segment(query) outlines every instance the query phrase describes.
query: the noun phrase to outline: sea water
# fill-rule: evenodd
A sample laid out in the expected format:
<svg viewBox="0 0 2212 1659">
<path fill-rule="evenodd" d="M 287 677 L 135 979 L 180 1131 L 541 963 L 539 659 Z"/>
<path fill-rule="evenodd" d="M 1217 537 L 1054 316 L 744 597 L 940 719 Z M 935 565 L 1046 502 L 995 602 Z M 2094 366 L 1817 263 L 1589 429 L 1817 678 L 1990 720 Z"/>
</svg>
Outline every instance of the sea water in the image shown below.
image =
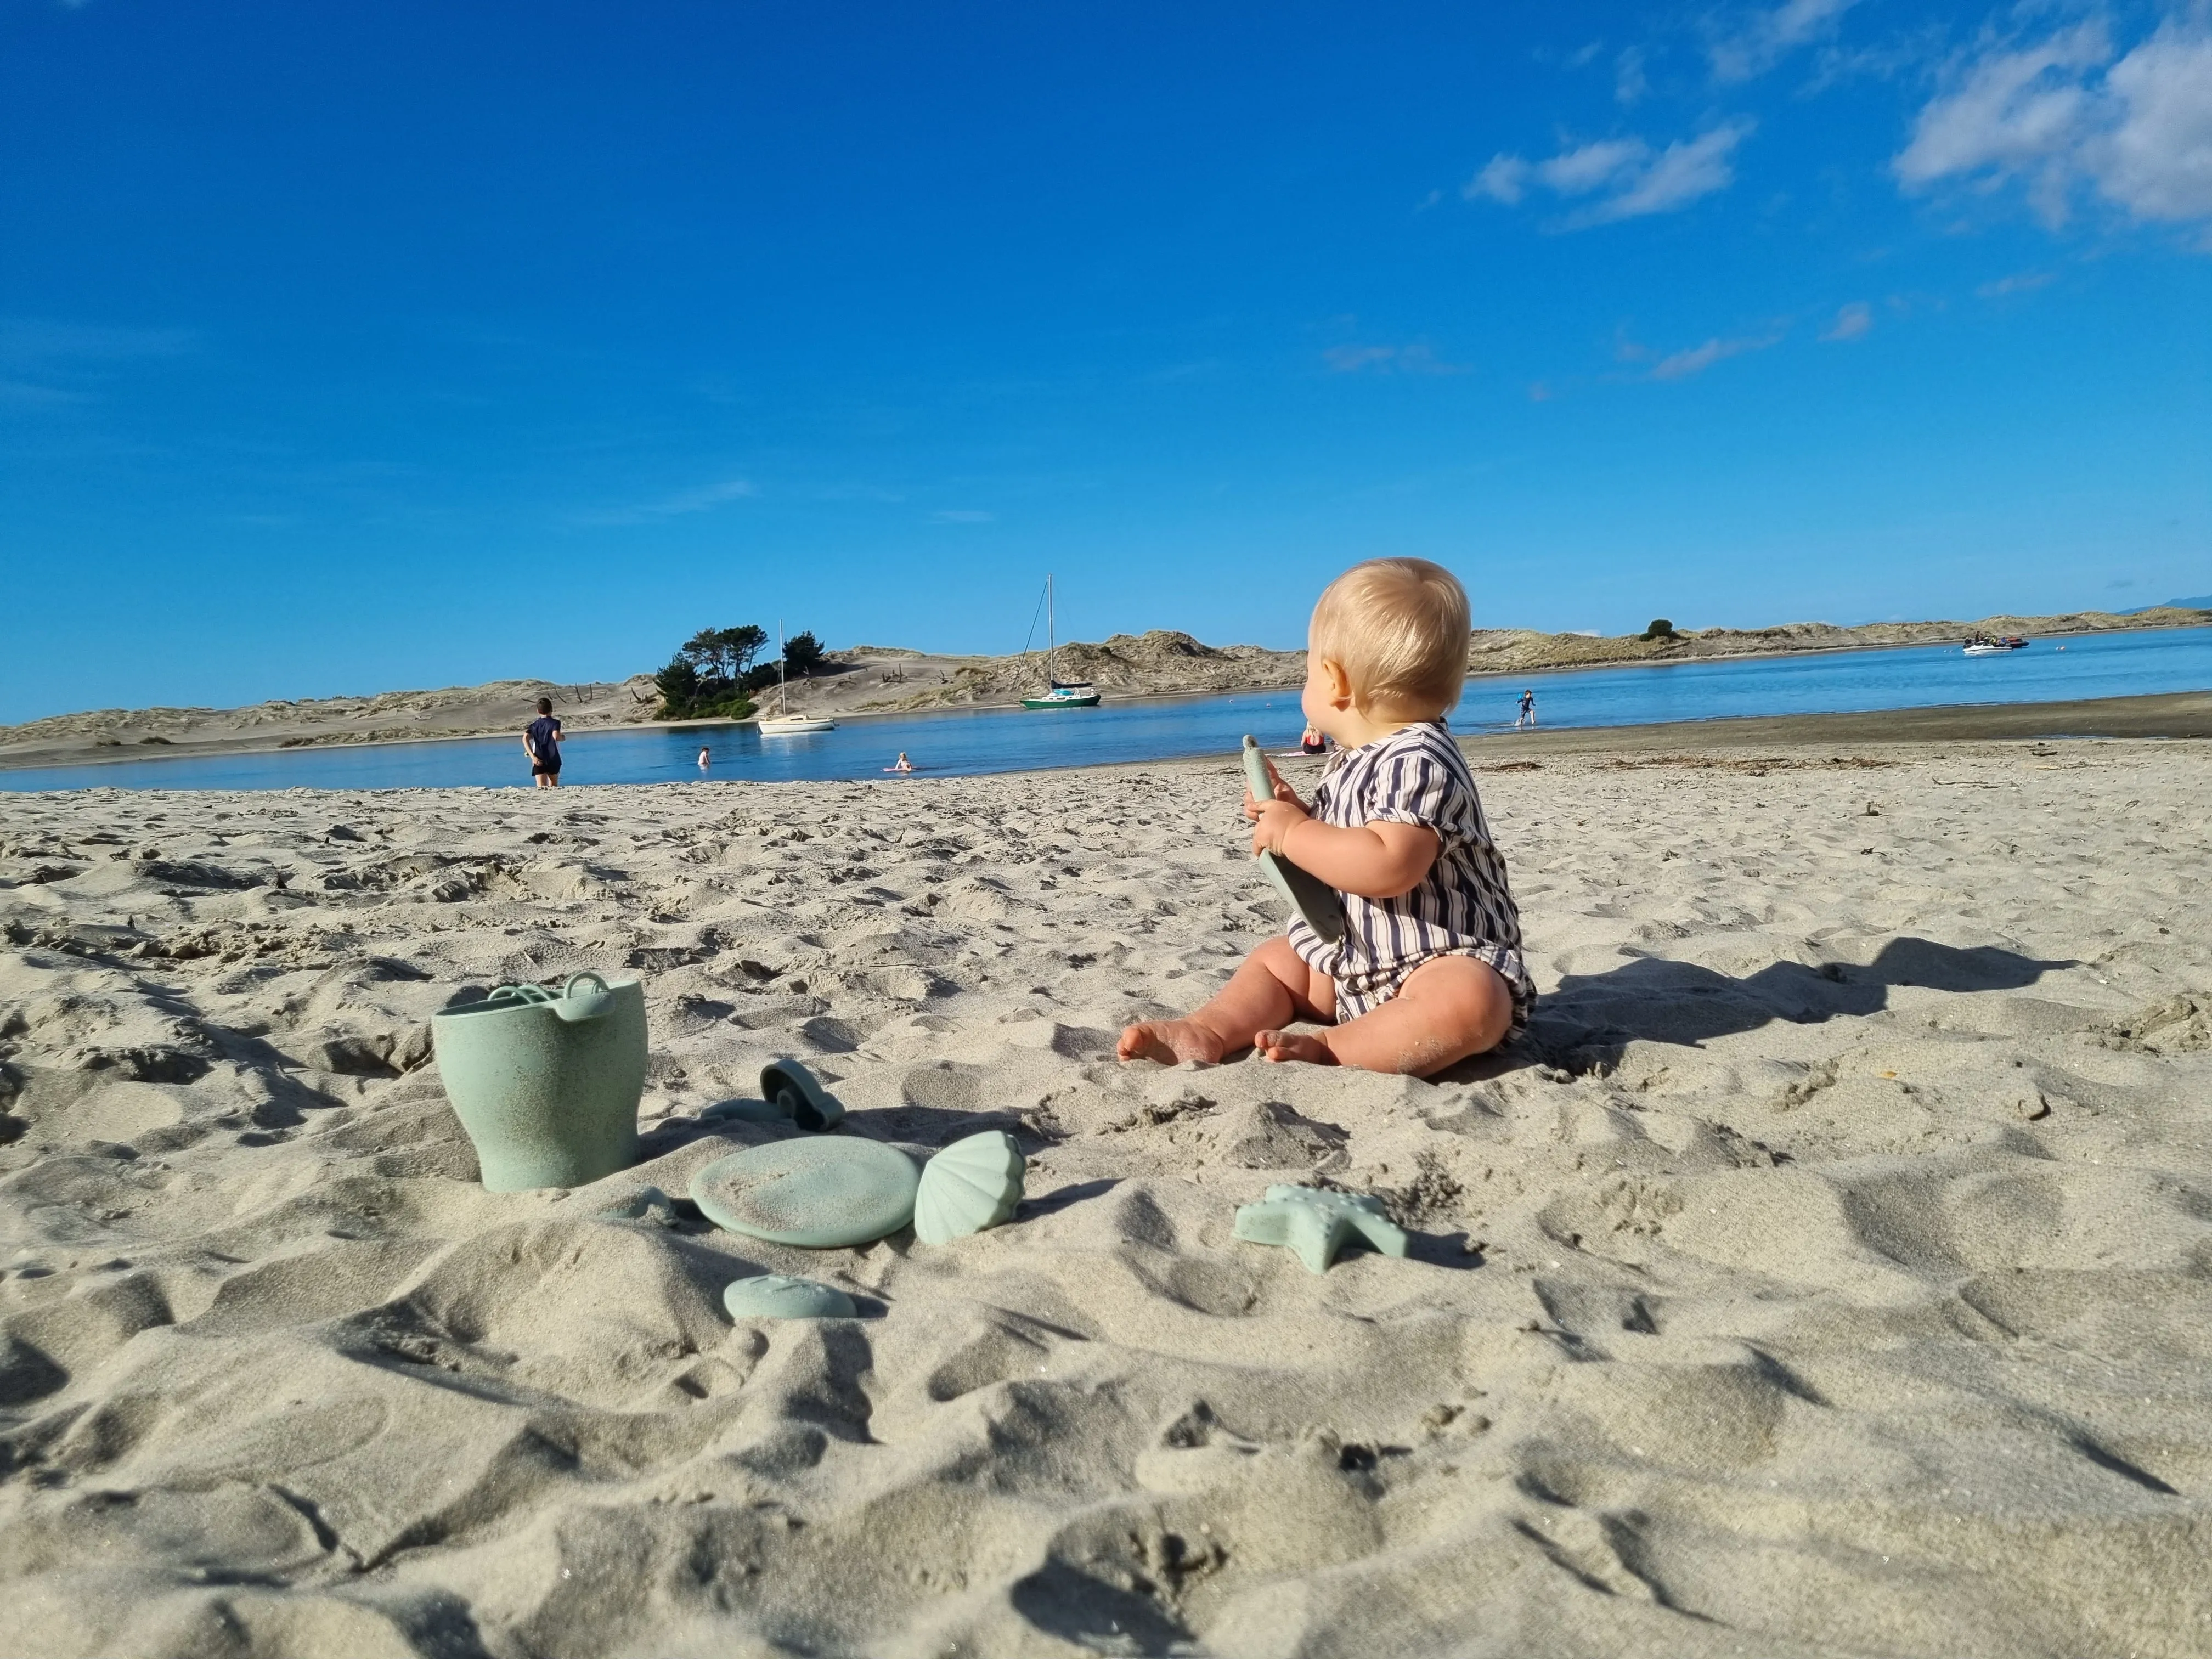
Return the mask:
<svg viewBox="0 0 2212 1659">
<path fill-rule="evenodd" d="M 1473 679 L 1449 721 L 1455 732 L 1487 738 L 1507 752 L 1520 692 L 1533 690 L 1540 726 L 1578 727 L 1990 703 L 2045 702 L 2212 689 L 2212 627 L 2041 639 L 2002 657 L 1966 658 L 1957 644 L 1546 672 Z M 879 777 L 903 750 L 922 778 L 1164 759 L 1212 753 L 1231 759 L 1247 731 L 1278 750 L 1296 745 L 1304 723 L 1295 690 L 1204 696 L 1106 700 L 1092 710 L 957 710 L 842 720 L 830 732 L 765 738 L 749 725 L 576 732 L 564 743 L 563 786 L 708 780 L 844 780 Z M 502 737 L 111 762 L 0 771 L 0 790 L 44 790 L 112 787 L 223 790 L 530 785 L 520 732 Z M 708 768 L 696 764 L 702 744 L 711 750 Z"/>
</svg>

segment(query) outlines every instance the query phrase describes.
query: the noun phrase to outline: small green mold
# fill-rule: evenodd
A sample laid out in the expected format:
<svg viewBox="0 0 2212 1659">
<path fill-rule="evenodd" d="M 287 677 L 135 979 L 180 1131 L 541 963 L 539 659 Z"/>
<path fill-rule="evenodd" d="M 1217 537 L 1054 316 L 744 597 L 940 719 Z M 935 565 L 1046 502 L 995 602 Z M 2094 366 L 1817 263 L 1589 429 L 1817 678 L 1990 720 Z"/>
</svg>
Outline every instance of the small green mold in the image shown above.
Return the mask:
<svg viewBox="0 0 2212 1659">
<path fill-rule="evenodd" d="M 760 1099 L 733 1098 L 717 1103 L 699 1113 L 701 1123 L 734 1121 L 774 1124 L 789 1123 L 810 1133 L 826 1133 L 837 1127 L 846 1114 L 843 1105 L 799 1061 L 786 1059 L 770 1063 L 760 1074 Z"/>
<path fill-rule="evenodd" d="M 838 1135 L 780 1141 L 730 1154 L 702 1168 L 691 1179 L 690 1195 L 706 1216 L 723 1228 L 773 1243 L 809 1248 L 835 1248 L 872 1242 L 905 1227 L 913 1217 L 921 1171 L 907 1154 L 882 1143 Z"/>
<path fill-rule="evenodd" d="M 917 1238 L 925 1243 L 939 1244 L 998 1225 L 1011 1218 L 1023 1196 L 1026 1163 L 1012 1135 L 1003 1131 L 987 1131 L 958 1140 L 933 1156 L 922 1169 L 915 1206 L 914 1224 Z"/>
<path fill-rule="evenodd" d="M 844 1318 L 857 1317 L 857 1309 L 850 1296 L 833 1286 L 805 1279 L 775 1274 L 763 1274 L 732 1282 L 723 1291 L 724 1304 L 732 1320 Z"/>
<path fill-rule="evenodd" d="M 1238 1208 L 1232 1230 L 1237 1239 L 1290 1249 L 1312 1273 L 1324 1273 L 1343 1246 L 1356 1236 L 1381 1254 L 1403 1258 L 1408 1251 L 1407 1235 L 1387 1218 L 1380 1200 L 1370 1196 L 1340 1194 L 1296 1185 L 1270 1185 L 1263 1200 Z"/>
<path fill-rule="evenodd" d="M 811 1133 L 823 1133 L 836 1127 L 846 1114 L 842 1103 L 823 1086 L 806 1066 L 794 1060 L 784 1059 L 771 1063 L 761 1072 L 760 1083 L 763 1099 L 775 1108 L 778 1115 L 787 1118 L 801 1129 Z"/>
</svg>

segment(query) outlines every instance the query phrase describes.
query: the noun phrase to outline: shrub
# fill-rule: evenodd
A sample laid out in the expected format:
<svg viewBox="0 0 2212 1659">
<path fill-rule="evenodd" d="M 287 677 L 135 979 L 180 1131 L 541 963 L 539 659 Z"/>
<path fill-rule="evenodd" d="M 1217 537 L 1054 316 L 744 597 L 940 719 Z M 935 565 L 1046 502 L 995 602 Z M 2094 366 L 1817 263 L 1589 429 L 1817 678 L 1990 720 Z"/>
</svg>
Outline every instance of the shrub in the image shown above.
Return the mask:
<svg viewBox="0 0 2212 1659">
<path fill-rule="evenodd" d="M 653 676 L 661 700 L 657 718 L 666 720 L 714 718 L 743 719 L 751 714 L 754 706 L 741 684 L 734 684 L 723 670 L 729 659 L 715 649 L 709 636 L 702 634 Z M 708 641 L 706 648 L 695 650 L 703 641 Z"/>
<path fill-rule="evenodd" d="M 791 637 L 786 643 L 783 660 L 788 675 L 801 676 L 808 674 L 826 658 L 826 650 L 810 630 Z"/>
<path fill-rule="evenodd" d="M 778 661 L 756 661 L 769 638 L 764 629 L 750 623 L 740 627 L 702 629 L 687 641 L 653 678 L 660 696 L 659 719 L 748 718 L 756 711 L 752 695 L 778 680 Z M 787 640 L 781 665 L 791 677 L 804 677 L 826 660 L 827 651 L 810 631 Z"/>
<path fill-rule="evenodd" d="M 1640 637 L 1646 641 L 1677 638 L 1674 626 L 1670 620 L 1664 618 L 1657 618 L 1650 622 Z"/>
</svg>

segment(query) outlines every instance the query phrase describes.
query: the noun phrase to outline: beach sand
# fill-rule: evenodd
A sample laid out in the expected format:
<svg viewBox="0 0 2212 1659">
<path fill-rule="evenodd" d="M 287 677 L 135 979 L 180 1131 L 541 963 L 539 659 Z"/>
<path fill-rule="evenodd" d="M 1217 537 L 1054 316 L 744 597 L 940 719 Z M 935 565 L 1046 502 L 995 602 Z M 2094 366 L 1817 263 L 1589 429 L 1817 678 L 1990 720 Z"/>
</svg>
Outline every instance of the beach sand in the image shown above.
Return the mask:
<svg viewBox="0 0 2212 1659">
<path fill-rule="evenodd" d="M 0 1650 L 46 1655 L 617 1656 L 2200 1655 L 2212 1644 L 2212 905 L 2205 878 L 2212 744 L 2115 741 L 1559 754 L 1529 750 L 1480 776 L 1522 908 L 1543 1001 L 1528 1040 L 1436 1084 L 1245 1060 L 1201 1069 L 1115 1064 L 1116 1029 L 1200 1000 L 1280 919 L 1243 844 L 1233 763 L 828 787 L 711 784 L 532 792 L 9 796 L 0 807 Z M 642 975 L 653 1030 L 643 1161 L 575 1192 L 488 1194 L 428 1061 L 428 1018 L 464 992 L 590 967 Z M 805 1253 L 718 1232 L 679 1200 L 701 1164 L 769 1131 L 710 1117 L 780 1054 L 804 1057 L 852 1108 L 848 1132 L 923 1148 L 1004 1126 L 1030 1153 L 1029 1197 L 1012 1224 L 952 1243 Z M 1350 1254 L 1324 1276 L 1231 1234 L 1233 1210 L 1279 1181 L 1377 1194 L 1415 1237 L 1407 1259 Z M 731 1325 L 721 1289 L 762 1268 L 843 1285 L 860 1320 Z"/>
</svg>

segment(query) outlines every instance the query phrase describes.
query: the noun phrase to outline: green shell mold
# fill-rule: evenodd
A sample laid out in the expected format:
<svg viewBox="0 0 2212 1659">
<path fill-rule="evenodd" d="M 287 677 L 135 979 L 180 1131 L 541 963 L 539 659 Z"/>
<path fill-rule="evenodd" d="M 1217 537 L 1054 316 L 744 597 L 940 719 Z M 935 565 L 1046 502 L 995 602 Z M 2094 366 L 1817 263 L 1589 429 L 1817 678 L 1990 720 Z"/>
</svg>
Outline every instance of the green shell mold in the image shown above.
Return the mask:
<svg viewBox="0 0 2212 1659">
<path fill-rule="evenodd" d="M 963 1139 L 939 1152 L 922 1168 L 913 1222 L 918 1240 L 936 1245 L 1000 1224 L 1012 1217 L 1023 1194 L 1026 1164 L 1012 1137 L 1004 1131 L 988 1131 Z"/>
<path fill-rule="evenodd" d="M 1315 1274 L 1324 1273 L 1345 1244 L 1358 1237 L 1382 1254 L 1402 1258 L 1407 1252 L 1407 1235 L 1387 1218 L 1381 1202 L 1373 1197 L 1333 1193 L 1296 1185 L 1271 1185 L 1261 1201 L 1241 1206 L 1235 1214 L 1233 1233 L 1240 1240 L 1288 1248 Z"/>
<path fill-rule="evenodd" d="M 689 1193 L 703 1213 L 721 1227 L 769 1242 L 809 1248 L 834 1248 L 870 1243 L 904 1227 L 913 1218 L 921 1171 L 907 1154 L 881 1143 L 838 1135 L 781 1141 L 732 1153 L 706 1165 L 693 1176 Z"/>
<path fill-rule="evenodd" d="M 842 1318 L 857 1317 L 857 1308 L 849 1296 L 836 1287 L 804 1279 L 775 1274 L 763 1274 L 735 1281 L 726 1287 L 723 1297 L 726 1308 L 733 1320 Z"/>
</svg>

